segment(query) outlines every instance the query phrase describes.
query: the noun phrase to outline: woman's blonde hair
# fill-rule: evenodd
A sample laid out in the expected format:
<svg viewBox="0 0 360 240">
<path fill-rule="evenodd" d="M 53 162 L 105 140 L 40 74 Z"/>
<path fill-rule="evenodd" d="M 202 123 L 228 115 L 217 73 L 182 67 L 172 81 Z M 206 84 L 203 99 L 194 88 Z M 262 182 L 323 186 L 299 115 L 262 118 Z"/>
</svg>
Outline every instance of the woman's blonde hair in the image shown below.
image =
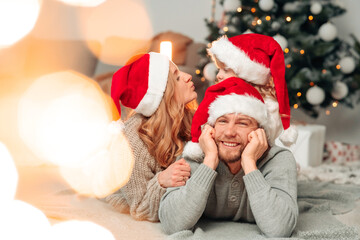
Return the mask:
<svg viewBox="0 0 360 240">
<path fill-rule="evenodd" d="M 152 116 L 143 118 L 138 130 L 140 137 L 147 147 L 149 152 L 157 161 L 162 167 L 168 167 L 175 159 L 178 156 L 182 153 L 184 146 L 184 141 L 189 141 L 191 138 L 191 124 L 193 115 L 197 106 L 196 99 L 185 106 L 178 103 L 175 99 L 176 87 L 175 89 L 176 81 L 175 76 L 169 73 L 169 75 L 166 89 L 162 100 L 158 108 Z"/>
</svg>

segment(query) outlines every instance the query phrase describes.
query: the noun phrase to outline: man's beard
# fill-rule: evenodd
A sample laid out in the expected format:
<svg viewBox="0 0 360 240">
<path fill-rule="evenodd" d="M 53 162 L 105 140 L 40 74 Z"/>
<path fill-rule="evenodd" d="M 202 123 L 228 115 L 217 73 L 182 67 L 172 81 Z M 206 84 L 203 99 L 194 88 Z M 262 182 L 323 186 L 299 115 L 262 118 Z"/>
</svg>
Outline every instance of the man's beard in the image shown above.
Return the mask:
<svg viewBox="0 0 360 240">
<path fill-rule="evenodd" d="M 230 154 L 226 154 L 221 151 L 220 150 L 218 144 L 217 146 L 218 150 L 219 160 L 224 162 L 227 163 L 233 163 L 237 162 L 241 160 L 241 156 L 244 149 L 245 148 L 242 148 L 237 152 L 233 154 L 229 155 L 231 156 L 225 156 Z"/>
</svg>

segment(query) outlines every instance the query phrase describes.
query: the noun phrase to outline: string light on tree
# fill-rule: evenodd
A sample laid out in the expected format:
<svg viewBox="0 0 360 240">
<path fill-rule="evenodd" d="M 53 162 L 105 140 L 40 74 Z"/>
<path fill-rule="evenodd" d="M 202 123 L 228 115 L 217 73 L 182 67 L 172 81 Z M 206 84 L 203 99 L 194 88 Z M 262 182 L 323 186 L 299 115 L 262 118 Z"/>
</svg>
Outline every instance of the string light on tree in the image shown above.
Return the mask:
<svg viewBox="0 0 360 240">
<path fill-rule="evenodd" d="M 353 57 L 348 56 L 343 58 L 339 61 L 339 63 L 341 72 L 345 73 L 343 74 L 348 74 L 352 73 L 355 69 L 356 65 L 355 60 Z"/>
<path fill-rule="evenodd" d="M 348 95 L 349 90 L 347 85 L 343 82 L 339 81 L 336 81 L 334 85 L 331 93 L 332 97 L 337 100 L 340 100 L 344 98 Z"/>
<path fill-rule="evenodd" d="M 325 93 L 323 89 L 315 85 L 315 86 L 312 87 L 308 89 L 308 91 L 306 93 L 306 99 L 310 104 L 314 105 L 318 105 L 322 103 L 325 99 Z"/>
<path fill-rule="evenodd" d="M 266 12 L 271 10 L 274 6 L 274 0 L 259 0 L 259 8 L 262 10 Z"/>
<path fill-rule="evenodd" d="M 337 37 L 337 29 L 335 25 L 329 22 L 328 22 L 324 24 L 319 28 L 319 34 L 320 38 L 324 41 L 329 42 L 333 40 Z"/>
</svg>

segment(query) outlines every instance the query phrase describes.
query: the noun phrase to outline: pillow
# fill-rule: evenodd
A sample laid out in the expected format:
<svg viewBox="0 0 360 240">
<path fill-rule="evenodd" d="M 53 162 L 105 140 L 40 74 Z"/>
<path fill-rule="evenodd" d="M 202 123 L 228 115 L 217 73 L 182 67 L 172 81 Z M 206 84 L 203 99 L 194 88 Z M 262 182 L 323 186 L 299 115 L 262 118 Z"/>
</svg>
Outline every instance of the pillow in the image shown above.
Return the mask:
<svg viewBox="0 0 360 240">
<path fill-rule="evenodd" d="M 190 38 L 184 35 L 170 31 L 165 32 L 161 33 L 153 37 L 150 48 L 150 51 L 156 52 L 160 52 L 160 43 L 163 41 L 170 41 L 172 42 L 173 50 L 173 62 L 178 65 L 185 65 L 186 61 L 187 46 L 193 42 L 194 41 Z"/>
</svg>

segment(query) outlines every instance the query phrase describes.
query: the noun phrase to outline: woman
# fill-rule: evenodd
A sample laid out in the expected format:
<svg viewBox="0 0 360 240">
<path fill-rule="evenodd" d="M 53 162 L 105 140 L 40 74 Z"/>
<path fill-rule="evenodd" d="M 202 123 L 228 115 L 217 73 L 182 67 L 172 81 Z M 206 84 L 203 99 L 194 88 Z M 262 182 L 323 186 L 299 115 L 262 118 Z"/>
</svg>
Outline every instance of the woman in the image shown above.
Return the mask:
<svg viewBox="0 0 360 240">
<path fill-rule="evenodd" d="M 135 164 L 130 178 L 127 184 L 116 192 L 106 197 L 105 200 L 120 211 L 130 213 L 133 218 L 140 220 L 159 221 L 158 214 L 159 202 L 167 187 L 173 187 L 185 185 L 186 180 L 190 177 L 190 166 L 182 159 L 175 161 L 182 151 L 184 146 L 184 142 L 190 140 L 191 121 L 195 109 L 191 105 L 197 97 L 191 75 L 180 71 L 175 64 L 162 54 L 150 52 L 151 53 L 135 57 L 129 60 L 129 63 L 114 74 L 112 82 L 111 95 L 120 113 L 119 99 L 121 104 L 134 110 L 135 114 L 130 117 L 125 123 L 124 132 L 127 137 L 132 148 Z"/>
</svg>

